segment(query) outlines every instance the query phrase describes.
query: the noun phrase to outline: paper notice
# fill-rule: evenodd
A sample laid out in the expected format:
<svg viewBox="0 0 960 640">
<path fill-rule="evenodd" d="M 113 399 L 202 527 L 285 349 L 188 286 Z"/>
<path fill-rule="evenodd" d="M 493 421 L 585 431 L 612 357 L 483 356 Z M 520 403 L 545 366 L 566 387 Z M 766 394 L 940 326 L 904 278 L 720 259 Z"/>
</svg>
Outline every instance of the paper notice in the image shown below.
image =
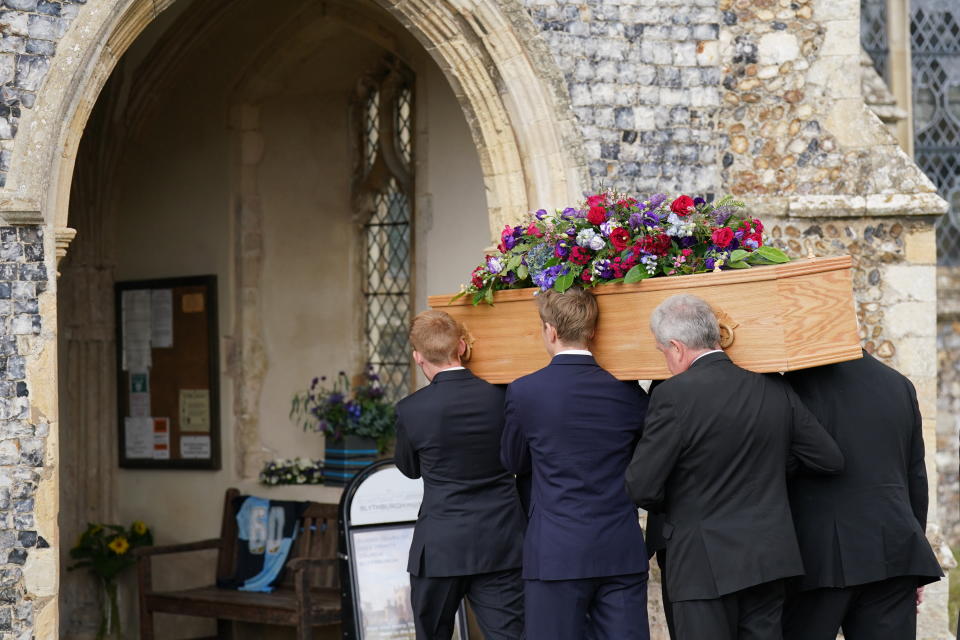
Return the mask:
<svg viewBox="0 0 960 640">
<path fill-rule="evenodd" d="M 148 459 L 153 457 L 153 417 L 127 417 L 124 424 L 125 432 L 125 454 L 127 459 Z"/>
<path fill-rule="evenodd" d="M 153 418 L 153 458 L 160 460 L 170 459 L 170 437 L 169 418 Z"/>
<path fill-rule="evenodd" d="M 173 346 L 173 293 L 171 289 L 157 289 L 151 291 L 151 348 L 168 348 Z"/>
<path fill-rule="evenodd" d="M 207 459 L 211 458 L 211 441 L 210 436 L 182 436 L 180 438 L 180 457 L 184 459 Z"/>
<path fill-rule="evenodd" d="M 146 417 L 151 416 L 151 404 L 149 382 L 149 373 L 143 372 L 131 372 L 129 375 L 130 384 L 129 403 L 129 415 L 133 417 Z"/>
<path fill-rule="evenodd" d="M 179 398 L 180 406 L 180 418 L 179 427 L 181 432 L 210 432 L 210 407 L 209 390 L 203 389 L 181 389 Z"/>
<path fill-rule="evenodd" d="M 122 366 L 124 370 L 135 371 L 147 371 L 151 365 L 151 295 L 149 290 L 125 290 L 122 295 L 121 302 L 123 346 L 122 357 Z"/>
<path fill-rule="evenodd" d="M 182 309 L 183 313 L 199 313 L 204 311 L 205 305 L 203 293 L 192 293 L 182 295 Z"/>
</svg>

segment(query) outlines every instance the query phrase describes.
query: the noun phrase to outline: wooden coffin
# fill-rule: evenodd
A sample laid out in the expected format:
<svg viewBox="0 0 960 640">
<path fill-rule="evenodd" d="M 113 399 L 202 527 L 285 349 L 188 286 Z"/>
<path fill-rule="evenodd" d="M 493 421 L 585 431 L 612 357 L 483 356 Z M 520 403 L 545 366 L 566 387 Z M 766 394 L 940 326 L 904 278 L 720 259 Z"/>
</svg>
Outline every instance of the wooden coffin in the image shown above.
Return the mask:
<svg viewBox="0 0 960 640">
<path fill-rule="evenodd" d="M 649 318 L 656 305 L 678 292 L 696 295 L 710 303 L 720 318 L 725 350 L 738 365 L 757 372 L 782 372 L 860 358 L 861 352 L 852 287 L 851 260 L 850 256 L 798 260 L 784 264 L 685 276 L 652 278 L 635 284 L 609 284 L 592 289 L 598 299 L 600 314 L 597 334 L 591 347 L 600 365 L 620 379 L 664 379 L 670 376 L 649 327 Z M 541 339 L 540 322 L 534 298 L 535 289 L 497 291 L 494 305 L 472 305 L 467 296 L 451 303 L 452 294 L 429 297 L 429 307 L 443 310 L 464 323 L 474 340 L 468 367 L 477 375 L 491 383 L 506 383 L 545 366 L 549 360 Z"/>
</svg>

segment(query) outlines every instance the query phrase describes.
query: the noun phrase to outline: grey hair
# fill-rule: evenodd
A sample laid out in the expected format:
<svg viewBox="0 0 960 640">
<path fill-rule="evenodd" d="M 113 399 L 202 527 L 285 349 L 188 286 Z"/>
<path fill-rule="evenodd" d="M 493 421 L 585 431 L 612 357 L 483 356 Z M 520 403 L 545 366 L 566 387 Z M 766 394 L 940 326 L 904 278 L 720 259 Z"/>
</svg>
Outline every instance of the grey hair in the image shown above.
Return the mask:
<svg viewBox="0 0 960 640">
<path fill-rule="evenodd" d="M 689 294 L 677 294 L 665 300 L 651 314 L 650 327 L 658 344 L 667 345 L 673 339 L 693 349 L 717 349 L 720 341 L 720 333 L 718 321 L 714 312 L 710 305 L 700 298 Z"/>
</svg>

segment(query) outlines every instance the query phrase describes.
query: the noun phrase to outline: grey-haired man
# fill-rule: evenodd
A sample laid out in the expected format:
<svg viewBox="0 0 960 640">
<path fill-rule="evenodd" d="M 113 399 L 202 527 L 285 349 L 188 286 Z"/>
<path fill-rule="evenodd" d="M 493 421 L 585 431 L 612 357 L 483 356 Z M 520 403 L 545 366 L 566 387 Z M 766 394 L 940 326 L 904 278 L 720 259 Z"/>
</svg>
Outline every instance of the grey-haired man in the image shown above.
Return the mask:
<svg viewBox="0 0 960 640">
<path fill-rule="evenodd" d="M 628 492 L 638 506 L 663 514 L 663 536 L 666 541 L 666 574 L 678 640 L 780 639 L 785 578 L 804 573 L 791 515 L 786 484 L 788 463 L 797 463 L 816 473 L 835 474 L 843 469 L 843 458 L 836 444 L 779 375 L 761 375 L 737 367 L 719 347 L 719 327 L 711 306 L 693 295 L 678 295 L 665 300 L 651 315 L 651 330 L 673 376 L 653 390 L 644 431 L 625 476 Z"/>
</svg>

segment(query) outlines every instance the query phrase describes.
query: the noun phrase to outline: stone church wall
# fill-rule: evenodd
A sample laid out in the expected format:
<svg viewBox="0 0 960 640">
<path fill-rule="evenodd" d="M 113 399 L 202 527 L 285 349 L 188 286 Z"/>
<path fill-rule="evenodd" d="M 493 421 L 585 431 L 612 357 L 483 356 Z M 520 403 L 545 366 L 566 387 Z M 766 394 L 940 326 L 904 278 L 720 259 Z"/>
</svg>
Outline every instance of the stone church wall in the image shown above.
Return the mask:
<svg viewBox="0 0 960 640">
<path fill-rule="evenodd" d="M 491 50 L 519 39 L 532 60 L 545 51 L 549 63 L 537 67 L 558 94 L 556 121 L 567 122 L 572 111 L 588 174 L 582 188 L 615 187 L 643 193 L 657 190 L 738 193 L 768 223 L 771 238 L 797 255 L 850 253 L 855 257 L 858 309 L 867 346 L 916 382 L 923 412 L 932 492 L 937 490 L 934 459 L 937 407 L 935 262 L 932 223 L 944 204 L 879 121 L 865 110 L 859 91 L 858 1 L 850 0 L 481 0 L 471 3 L 410 0 L 401 4 L 448 9 L 463 20 L 442 25 L 414 25 L 422 38 L 464 29 L 464 39 L 442 45 L 451 48 L 485 37 Z M 124 35 L 97 31 L 133 0 L 4 0 L 0 23 L 0 214 L 7 223 L 0 230 L 0 449 L 0 638 L 56 638 L 57 527 L 57 435 L 55 258 L 57 241 L 68 238 L 46 211 L 48 167 L 17 169 L 62 151 L 17 141 L 45 139 L 33 134 L 67 116 L 67 111 L 38 111 L 43 94 L 60 95 L 90 80 L 79 73 L 55 86 L 45 82 L 49 68 L 68 68 L 108 42 L 122 52 Z M 930 589 L 921 624 L 921 638 L 945 638 L 945 592 L 943 583 Z M 494 14 L 510 16 L 503 33 L 468 31 L 469 26 Z M 478 128 L 510 132 L 511 121 L 473 123 L 475 142 Z M 378 0 L 378 4 L 401 16 L 397 3 Z M 940 340 L 948 348 L 955 337 L 941 329 Z M 156 0 L 143 19 L 169 3 Z M 509 79 L 507 66 L 495 69 L 499 79 Z M 506 101 L 517 99 L 500 83 Z M 441 66 L 452 78 L 463 71 Z M 954 410 L 941 404 L 941 420 Z M 410 12 L 400 20 L 411 27 Z M 460 98 L 465 86 L 453 86 Z"/>
</svg>

